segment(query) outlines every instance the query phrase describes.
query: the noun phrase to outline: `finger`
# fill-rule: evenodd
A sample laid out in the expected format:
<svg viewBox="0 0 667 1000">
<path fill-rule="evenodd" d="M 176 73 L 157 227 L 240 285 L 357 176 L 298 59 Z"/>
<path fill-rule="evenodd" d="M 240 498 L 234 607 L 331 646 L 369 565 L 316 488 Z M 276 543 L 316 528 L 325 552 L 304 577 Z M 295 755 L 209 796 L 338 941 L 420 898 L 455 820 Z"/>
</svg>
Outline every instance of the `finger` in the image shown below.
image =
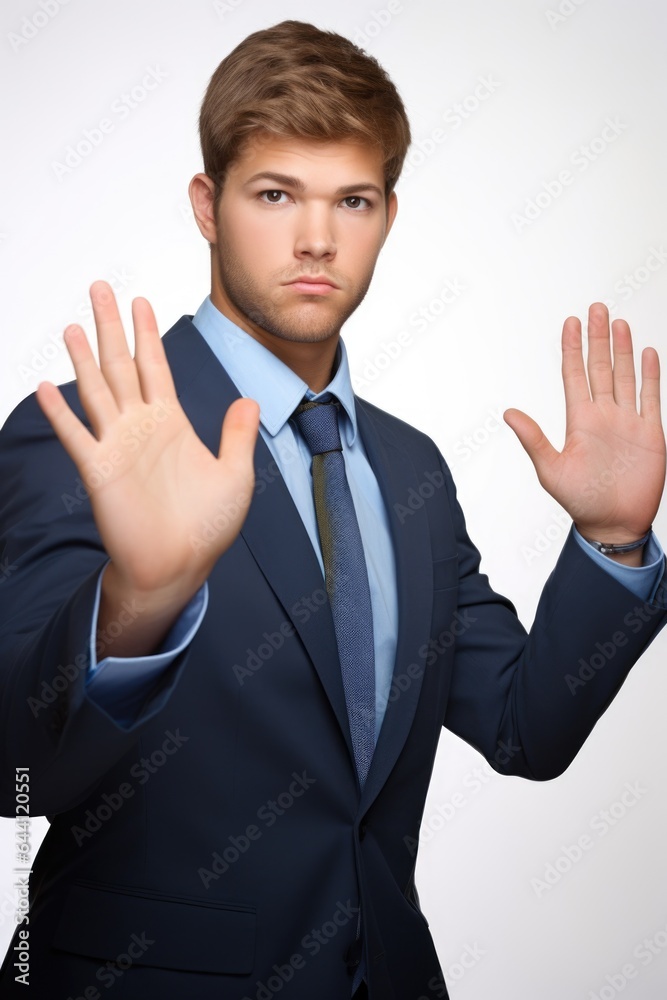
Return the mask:
<svg viewBox="0 0 667 1000">
<path fill-rule="evenodd" d="M 153 310 L 149 302 L 144 298 L 135 298 L 132 303 L 132 314 L 135 333 L 135 359 L 143 398 L 147 403 L 160 399 L 176 397 L 176 392 Z"/>
<path fill-rule="evenodd" d="M 537 423 L 530 417 L 522 411 L 513 408 L 507 410 L 503 415 L 505 421 L 514 432 L 533 463 L 540 482 L 544 485 L 549 478 L 549 469 L 553 462 L 559 457 L 559 453 L 548 440 Z"/>
<path fill-rule="evenodd" d="M 101 372 L 88 341 L 82 328 L 76 324 L 67 328 L 64 335 L 64 341 L 73 364 L 77 381 L 77 392 L 95 434 L 99 438 L 107 424 L 117 418 L 118 410 L 115 400 L 107 383 Z"/>
<path fill-rule="evenodd" d="M 96 281 L 91 285 L 90 292 L 97 332 L 101 371 L 120 409 L 130 403 L 141 401 L 141 389 L 135 363 L 129 350 L 113 291 L 108 283 L 103 281 Z"/>
<path fill-rule="evenodd" d="M 661 421 L 660 380 L 660 366 L 659 357 L 654 348 L 646 348 L 642 353 L 641 365 L 642 369 L 642 380 L 640 394 L 640 415 L 652 423 L 660 425 Z"/>
<path fill-rule="evenodd" d="M 222 426 L 219 456 L 231 474 L 241 477 L 252 477 L 254 473 L 253 457 L 259 424 L 259 406 L 254 400 L 244 398 L 234 401 L 227 411 Z"/>
<path fill-rule="evenodd" d="M 570 407 L 582 402 L 590 402 L 590 392 L 583 359 L 581 323 L 577 317 L 570 317 L 564 322 L 562 338 L 562 370 L 566 407 Z"/>
<path fill-rule="evenodd" d="M 97 446 L 97 441 L 71 409 L 65 400 L 59 388 L 48 382 L 42 382 L 38 387 L 36 393 L 37 400 L 44 414 L 51 424 L 59 440 L 74 463 L 80 468 L 89 460 L 92 450 Z"/>
<path fill-rule="evenodd" d="M 587 366 L 592 398 L 596 401 L 607 399 L 613 399 L 613 383 L 608 308 L 602 303 L 594 303 L 589 307 L 588 324 L 588 359 Z"/>
<path fill-rule="evenodd" d="M 636 410 L 636 381 L 632 340 L 630 328 L 626 321 L 619 319 L 612 322 L 613 352 L 613 392 L 616 403 L 625 408 Z"/>
</svg>

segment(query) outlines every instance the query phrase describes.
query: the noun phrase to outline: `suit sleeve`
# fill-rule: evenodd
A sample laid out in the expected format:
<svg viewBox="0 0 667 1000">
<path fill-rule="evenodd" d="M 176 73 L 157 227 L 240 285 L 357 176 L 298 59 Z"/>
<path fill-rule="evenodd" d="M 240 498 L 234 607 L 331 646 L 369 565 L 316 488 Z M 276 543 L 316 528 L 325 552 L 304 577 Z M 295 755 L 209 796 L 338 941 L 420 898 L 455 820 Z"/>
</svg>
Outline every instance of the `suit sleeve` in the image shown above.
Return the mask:
<svg viewBox="0 0 667 1000">
<path fill-rule="evenodd" d="M 6 568 L 0 583 L 0 723 L 2 738 L 0 789 L 0 815 L 14 815 L 14 768 L 30 766 L 31 810 L 35 815 L 61 812 L 74 806 L 109 768 L 128 751 L 144 727 L 167 703 L 187 660 L 187 650 L 182 650 L 121 721 L 93 699 L 86 683 L 91 657 L 90 631 L 100 570 L 108 559 L 96 529 L 86 488 L 32 395 L 22 402 L 9 418 L 0 435 L 0 564 Z M 84 419 L 73 382 L 61 388 L 72 408 Z"/>
<path fill-rule="evenodd" d="M 101 638 L 97 638 L 97 623 L 103 571 L 97 581 L 90 636 L 90 664 L 87 672 L 86 683 L 87 693 L 92 700 L 122 725 L 130 723 L 140 710 L 146 694 L 162 672 L 172 664 L 178 654 L 188 647 L 203 620 L 208 605 L 208 584 L 204 583 L 183 610 L 154 654 L 137 657 L 118 657 L 108 656 L 98 663 L 96 655 L 97 649 L 102 645 Z M 123 609 L 128 619 L 132 619 L 131 613 Z"/>
<path fill-rule="evenodd" d="M 478 749 L 497 771 L 545 781 L 564 772 L 618 691 L 629 671 L 667 621 L 667 577 L 663 560 L 659 581 L 650 600 L 643 601 L 580 548 L 571 529 L 555 567 L 544 586 L 531 630 L 527 633 L 509 600 L 493 591 L 486 576 L 480 572 L 480 554 L 469 537 L 450 471 L 442 461 L 457 546 L 459 574 L 458 613 L 465 624 L 457 641 L 448 706 L 443 724 Z"/>
</svg>

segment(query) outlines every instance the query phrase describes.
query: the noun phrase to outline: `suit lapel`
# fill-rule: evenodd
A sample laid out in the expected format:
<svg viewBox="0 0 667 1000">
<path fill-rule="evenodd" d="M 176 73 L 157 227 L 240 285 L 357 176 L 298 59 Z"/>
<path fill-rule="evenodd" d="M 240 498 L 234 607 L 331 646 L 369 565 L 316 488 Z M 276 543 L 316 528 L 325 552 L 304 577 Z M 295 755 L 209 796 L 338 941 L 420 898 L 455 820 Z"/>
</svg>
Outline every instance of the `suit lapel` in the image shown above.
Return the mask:
<svg viewBox="0 0 667 1000">
<path fill-rule="evenodd" d="M 324 590 L 324 579 L 305 526 L 271 454 L 260 433 L 257 442 L 254 459 L 257 488 L 241 531 L 241 535 L 311 657 L 344 736 L 352 762 L 353 756 L 347 712 L 331 611 L 328 600 L 307 616 L 295 613 L 295 608 L 303 608 L 308 599 Z M 179 398 L 197 434 L 213 453 L 217 454 L 223 417 L 230 404 L 241 395 L 237 388 L 188 317 L 183 317 L 165 336 L 164 340 Z"/>
<path fill-rule="evenodd" d="M 362 808 L 367 809 L 383 786 L 405 743 L 413 721 L 422 684 L 424 662 L 418 657 L 418 650 L 429 634 L 433 585 L 431 548 L 427 517 L 423 508 L 412 511 L 410 516 L 399 519 L 393 504 L 405 506 L 411 487 L 419 494 L 420 483 L 408 453 L 380 426 L 363 400 L 355 397 L 358 426 L 371 466 L 376 476 L 386 506 L 395 556 L 399 615 L 397 645 L 391 692 L 362 799 Z M 412 662 L 423 668 L 414 678 L 405 672 Z M 405 683 L 395 684 L 397 677 L 405 678 Z"/>
<path fill-rule="evenodd" d="M 399 615 L 397 646 L 393 677 L 407 677 L 409 684 L 394 684 L 363 793 L 362 806 L 367 808 L 382 788 L 405 743 L 413 721 L 423 679 L 423 669 L 413 678 L 405 672 L 411 663 L 424 666 L 417 653 L 429 633 L 433 583 L 431 550 L 427 517 L 422 507 L 400 520 L 393 505 L 405 505 L 410 489 L 419 492 L 420 483 L 408 453 L 379 422 L 365 402 L 355 397 L 359 432 L 386 505 L 396 562 Z M 328 601 L 307 617 L 294 615 L 295 606 L 303 607 L 303 599 L 324 588 L 324 580 L 307 531 L 268 448 L 260 434 L 255 451 L 256 482 L 266 482 L 266 488 L 256 490 L 241 535 L 309 653 L 337 719 L 353 762 L 350 732 L 332 617 Z M 199 437 L 217 455 L 222 419 L 231 402 L 241 394 L 188 317 L 183 317 L 164 338 L 179 397 Z"/>
<path fill-rule="evenodd" d="M 325 583 L 309 537 L 282 477 L 277 474 L 265 491 L 254 496 L 241 532 L 260 568 L 301 638 L 311 658 L 344 734 L 352 761 L 353 756 L 347 711 L 331 610 L 328 600 L 307 616 L 295 615 L 292 609 L 304 606 L 304 598 L 312 600 L 315 593 L 320 594 L 325 590 Z M 257 444 L 255 459 L 256 475 L 262 468 L 267 469 L 274 460 L 261 436 Z M 267 531 L 267 525 L 275 525 L 275 531 Z"/>
</svg>

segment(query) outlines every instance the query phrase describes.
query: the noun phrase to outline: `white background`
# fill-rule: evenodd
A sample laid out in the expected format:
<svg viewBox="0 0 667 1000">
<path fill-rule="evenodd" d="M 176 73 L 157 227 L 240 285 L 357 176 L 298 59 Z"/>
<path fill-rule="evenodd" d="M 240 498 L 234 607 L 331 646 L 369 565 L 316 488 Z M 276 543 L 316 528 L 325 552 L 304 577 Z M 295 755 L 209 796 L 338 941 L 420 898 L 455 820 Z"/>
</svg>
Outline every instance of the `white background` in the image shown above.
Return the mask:
<svg viewBox="0 0 667 1000">
<path fill-rule="evenodd" d="M 399 217 L 380 259 L 371 293 L 345 329 L 358 393 L 432 434 L 452 465 L 471 533 L 494 587 L 511 597 L 527 627 L 565 537 L 554 501 L 543 492 L 517 439 L 494 414 L 512 405 L 527 410 L 560 447 L 565 426 L 558 343 L 563 319 L 600 299 L 614 302 L 613 314 L 630 320 L 638 349 L 652 343 L 667 358 L 664 311 L 667 295 L 666 145 L 665 6 L 657 0 L 504 0 L 392 0 L 341 0 L 331 3 L 285 0 L 68 2 L 26 43 L 15 38 L 40 9 L 36 2 L 8 1 L 0 10 L 1 89 L 4 94 L 0 271 L 4 279 L 0 419 L 43 378 L 62 382 L 72 375 L 60 338 L 66 325 L 85 316 L 89 284 L 98 277 L 119 282 L 119 304 L 129 328 L 131 298 L 148 296 L 164 332 L 184 313 L 193 314 L 209 289 L 209 251 L 188 211 L 187 182 L 201 168 L 196 119 L 208 78 L 224 55 L 250 32 L 288 17 L 313 21 L 354 38 L 385 65 L 404 97 L 416 139 L 407 176 L 399 182 Z M 479 755 L 448 733 L 443 733 L 425 815 L 417 886 L 455 1000 L 586 1000 L 593 996 L 658 1000 L 667 984 L 667 947 L 645 964 L 634 951 L 646 937 L 667 943 L 665 663 L 665 634 L 650 647 L 564 777 L 542 784 L 489 775 Z M 1 945 L 12 932 L 12 821 L 1 821 Z M 538 893 L 532 883 L 585 833 L 595 845 L 549 890 Z M 115 126 L 80 164 L 58 178 L 54 165 L 105 117 Z M 644 791 L 604 837 L 594 817 L 618 801 L 628 781 Z M 112 108 L 156 66 L 167 77 L 124 117 Z M 393 361 L 389 348 L 403 330 L 413 336 Z M 598 141 L 609 118 L 617 123 L 613 142 Z M 446 821 L 446 805 L 458 791 L 464 804 Z M 623 986 L 617 974 L 629 962 L 637 974 Z M 665 543 L 667 524 L 664 505 L 655 528 Z M 573 181 L 560 192 L 553 182 L 564 169 Z M 419 330 L 412 314 L 424 307 L 430 319 Z M 539 194 L 530 225 L 519 219 Z M 46 822 L 34 820 L 35 842 Z M 472 769 L 483 768 L 480 786 Z"/>
</svg>

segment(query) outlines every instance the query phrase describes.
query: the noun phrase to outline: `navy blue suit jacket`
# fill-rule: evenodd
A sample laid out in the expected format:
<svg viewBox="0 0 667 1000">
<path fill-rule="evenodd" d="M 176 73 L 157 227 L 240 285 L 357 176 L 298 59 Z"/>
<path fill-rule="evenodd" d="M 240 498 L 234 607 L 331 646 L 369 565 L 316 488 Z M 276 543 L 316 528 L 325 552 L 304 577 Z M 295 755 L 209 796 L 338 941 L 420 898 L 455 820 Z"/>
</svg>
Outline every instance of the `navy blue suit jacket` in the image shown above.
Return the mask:
<svg viewBox="0 0 667 1000">
<path fill-rule="evenodd" d="M 190 647 L 162 674 L 129 720 L 119 721 L 97 704 L 86 689 L 85 672 L 96 579 L 106 559 L 87 500 L 72 506 L 78 474 L 31 396 L 16 407 L 0 437 L 0 559 L 9 569 L 0 589 L 2 612 L 0 642 L 2 755 L 1 814 L 15 815 L 15 767 L 30 767 L 31 809 L 52 821 L 34 864 L 29 917 L 32 995 L 52 998 L 114 996 L 130 999 L 262 1000 L 278 994 L 287 1000 L 348 1000 L 360 908 L 372 1000 L 413 1000 L 446 996 L 440 966 L 414 887 L 414 850 L 441 726 L 472 743 L 498 771 L 543 781 L 566 769 L 635 662 L 665 622 L 665 580 L 641 619 L 633 611 L 640 601 L 585 555 L 570 535 L 542 594 L 534 625 L 527 635 L 510 602 L 492 590 L 468 535 L 447 464 L 427 435 L 358 398 L 359 431 L 386 502 L 397 564 L 399 627 L 393 687 L 367 783 L 358 792 L 333 625 L 318 562 L 298 513 L 260 435 L 256 449 L 257 487 L 240 536 L 211 572 L 209 609 Z M 186 315 L 163 338 L 181 403 L 199 436 L 215 453 L 224 412 L 239 393 Z M 574 690 L 565 678 L 618 630 L 628 641 Z M 10 956 L 0 976 L 2 996 L 23 996 Z M 63 388 L 70 405 L 82 414 L 74 382 Z"/>
</svg>

